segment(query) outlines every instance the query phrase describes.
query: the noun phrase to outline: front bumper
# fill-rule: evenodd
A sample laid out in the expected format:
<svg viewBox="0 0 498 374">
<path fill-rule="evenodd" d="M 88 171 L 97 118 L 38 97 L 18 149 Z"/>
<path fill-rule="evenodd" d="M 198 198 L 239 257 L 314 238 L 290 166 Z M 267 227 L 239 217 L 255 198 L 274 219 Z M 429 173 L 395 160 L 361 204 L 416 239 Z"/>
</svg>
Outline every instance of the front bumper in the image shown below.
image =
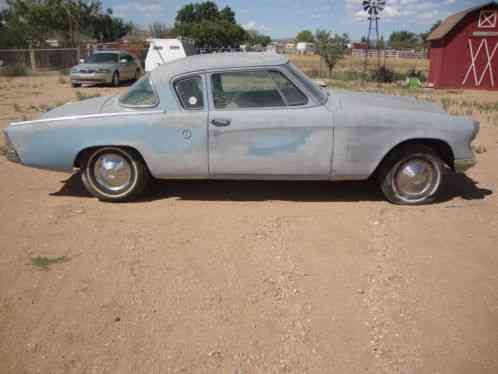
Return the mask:
<svg viewBox="0 0 498 374">
<path fill-rule="evenodd" d="M 455 160 L 454 163 L 454 169 L 456 173 L 463 173 L 465 172 L 476 165 L 477 163 L 475 156 L 471 159 L 467 159 Z"/>
<path fill-rule="evenodd" d="M 110 83 L 112 80 L 112 74 L 110 73 L 92 73 L 88 74 L 76 73 L 71 73 L 70 78 L 72 83 L 80 84 L 91 83 Z"/>
</svg>

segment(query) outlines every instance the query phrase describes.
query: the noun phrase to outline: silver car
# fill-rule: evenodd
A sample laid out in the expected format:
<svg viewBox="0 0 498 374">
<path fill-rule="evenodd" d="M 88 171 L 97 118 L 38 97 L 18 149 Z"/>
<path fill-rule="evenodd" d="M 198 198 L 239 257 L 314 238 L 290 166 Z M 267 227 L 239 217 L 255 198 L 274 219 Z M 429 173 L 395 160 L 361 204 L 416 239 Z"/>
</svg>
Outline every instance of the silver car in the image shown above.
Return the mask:
<svg viewBox="0 0 498 374">
<path fill-rule="evenodd" d="M 122 51 L 100 51 L 95 53 L 85 60 L 81 60 L 80 64 L 71 69 L 70 78 L 73 87 L 79 87 L 83 84 L 96 84 L 100 83 L 111 84 L 118 87 L 121 81 L 138 80 L 141 74 L 141 69 L 140 65 L 130 53 Z"/>
<path fill-rule="evenodd" d="M 365 180 L 373 176 L 377 179 L 387 199 L 393 203 L 411 205 L 431 202 L 436 198 L 447 171 L 463 172 L 475 164 L 471 143 L 479 132 L 479 123 L 467 118 L 448 115 L 437 105 L 412 98 L 321 89 L 282 55 L 258 53 L 228 53 L 190 57 L 165 64 L 140 80 L 123 95 L 88 100 L 64 105 L 45 114 L 39 120 L 13 123 L 5 130 L 8 146 L 8 158 L 27 166 L 69 172 L 79 168 L 83 183 L 90 193 L 104 201 L 120 201 L 135 198 L 144 190 L 150 178 L 314 180 Z"/>
</svg>

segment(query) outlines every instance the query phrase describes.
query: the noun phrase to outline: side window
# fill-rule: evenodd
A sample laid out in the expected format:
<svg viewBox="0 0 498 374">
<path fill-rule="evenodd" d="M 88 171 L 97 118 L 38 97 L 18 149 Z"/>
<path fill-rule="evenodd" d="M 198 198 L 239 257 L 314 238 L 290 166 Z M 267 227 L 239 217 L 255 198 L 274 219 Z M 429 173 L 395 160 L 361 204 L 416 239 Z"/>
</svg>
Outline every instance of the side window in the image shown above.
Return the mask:
<svg viewBox="0 0 498 374">
<path fill-rule="evenodd" d="M 175 82 L 174 87 L 182 105 L 185 109 L 192 110 L 199 110 L 204 108 L 203 85 L 202 77 L 194 77 L 178 80 L 180 81 Z"/>
<path fill-rule="evenodd" d="M 281 73 L 277 71 L 271 71 L 270 74 L 277 84 L 280 90 L 284 96 L 289 106 L 295 106 L 306 105 L 308 102 L 308 98 L 286 77 Z"/>
<path fill-rule="evenodd" d="M 267 71 L 249 71 L 247 72 L 235 72 L 212 74 L 212 86 L 215 108 L 220 109 L 253 108 L 276 107 L 286 106 L 275 82 Z"/>
</svg>

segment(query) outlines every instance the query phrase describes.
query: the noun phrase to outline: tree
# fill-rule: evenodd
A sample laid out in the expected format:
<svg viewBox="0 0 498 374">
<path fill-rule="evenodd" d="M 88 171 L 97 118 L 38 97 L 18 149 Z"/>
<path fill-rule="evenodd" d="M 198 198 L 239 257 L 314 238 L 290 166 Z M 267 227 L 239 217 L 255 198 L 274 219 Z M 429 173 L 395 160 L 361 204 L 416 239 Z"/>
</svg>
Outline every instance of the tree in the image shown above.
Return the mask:
<svg viewBox="0 0 498 374">
<path fill-rule="evenodd" d="M 236 24 L 235 13 L 229 6 L 224 7 L 219 13 L 220 19 L 228 22 L 232 24 Z"/>
<path fill-rule="evenodd" d="M 125 22 L 123 19 L 113 16 L 113 12 L 112 9 L 108 9 L 106 14 L 99 13 L 90 20 L 92 24 L 88 31 L 89 35 L 93 35 L 97 39 L 104 42 L 111 42 L 116 40 L 126 35 L 132 30 L 133 26 L 131 22 Z"/>
<path fill-rule="evenodd" d="M 13 39 L 8 43 L 16 47 L 44 47 L 47 39 L 56 36 L 61 39 L 61 44 L 66 47 L 76 47 L 79 43 L 83 36 L 90 36 L 102 41 L 113 41 L 127 33 L 131 27 L 120 18 L 114 17 L 111 9 L 103 12 L 101 1 L 97 0 L 13 0 L 7 0 L 8 10 L 8 15 L 5 25 Z M 3 41 L 2 46 L 7 46 Z"/>
<path fill-rule="evenodd" d="M 151 35 L 152 38 L 172 38 L 176 37 L 176 35 L 173 29 L 173 28 L 159 22 L 156 22 L 150 25 L 149 26 L 149 31 Z"/>
<path fill-rule="evenodd" d="M 248 34 L 236 21 L 235 14 L 231 8 L 227 6 L 220 11 L 217 5 L 211 1 L 205 1 L 205 2 L 186 5 L 178 11 L 175 21 L 174 32 L 179 35 L 195 39 L 197 48 L 210 48 L 239 47 L 244 41 L 248 40 Z"/>
<path fill-rule="evenodd" d="M 296 42 L 303 42 L 310 43 L 314 42 L 314 37 L 312 32 L 308 30 L 304 30 L 300 32 L 299 32 L 296 37 Z"/>
<path fill-rule="evenodd" d="M 324 30 L 317 30 L 315 34 L 315 38 L 320 56 L 322 57 L 326 64 L 329 72 L 329 78 L 331 78 L 332 72 L 339 60 L 343 59 L 347 48 L 347 41 L 345 37 L 337 34 L 333 35 L 331 32 Z"/>
<path fill-rule="evenodd" d="M 259 31 L 255 30 L 246 30 L 248 37 L 247 41 L 250 46 L 255 46 L 257 45 L 265 47 L 271 43 L 272 41 L 271 37 L 261 34 Z"/>
<path fill-rule="evenodd" d="M 345 44 L 350 44 L 351 42 L 351 41 L 350 37 L 348 33 L 343 33 L 342 36 L 343 39 Z"/>
<path fill-rule="evenodd" d="M 402 31 L 398 31 L 394 32 L 390 35 L 389 42 L 389 46 L 394 49 L 417 49 L 420 45 L 420 40 L 415 33 L 408 31 L 404 30 Z"/>
</svg>

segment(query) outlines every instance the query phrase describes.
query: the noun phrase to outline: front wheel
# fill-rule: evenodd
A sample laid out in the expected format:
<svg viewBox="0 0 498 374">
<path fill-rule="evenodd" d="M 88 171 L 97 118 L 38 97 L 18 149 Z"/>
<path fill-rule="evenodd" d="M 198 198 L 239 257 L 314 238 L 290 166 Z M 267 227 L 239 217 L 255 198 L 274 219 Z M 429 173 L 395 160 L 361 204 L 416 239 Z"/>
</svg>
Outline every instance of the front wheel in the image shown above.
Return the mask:
<svg viewBox="0 0 498 374">
<path fill-rule="evenodd" d="M 381 188 L 386 198 L 392 203 L 402 205 L 418 205 L 431 203 L 435 200 L 442 186 L 444 171 L 443 163 L 439 155 L 430 148 L 422 145 L 405 147 L 393 152 L 384 162 L 380 170 L 380 182 Z"/>
<path fill-rule="evenodd" d="M 150 177 L 147 167 L 140 157 L 136 153 L 126 149 L 110 147 L 98 149 L 89 154 L 82 162 L 81 172 L 82 182 L 89 193 L 103 201 L 113 202 L 128 201 L 136 197 L 142 193 L 147 185 Z"/>
</svg>

